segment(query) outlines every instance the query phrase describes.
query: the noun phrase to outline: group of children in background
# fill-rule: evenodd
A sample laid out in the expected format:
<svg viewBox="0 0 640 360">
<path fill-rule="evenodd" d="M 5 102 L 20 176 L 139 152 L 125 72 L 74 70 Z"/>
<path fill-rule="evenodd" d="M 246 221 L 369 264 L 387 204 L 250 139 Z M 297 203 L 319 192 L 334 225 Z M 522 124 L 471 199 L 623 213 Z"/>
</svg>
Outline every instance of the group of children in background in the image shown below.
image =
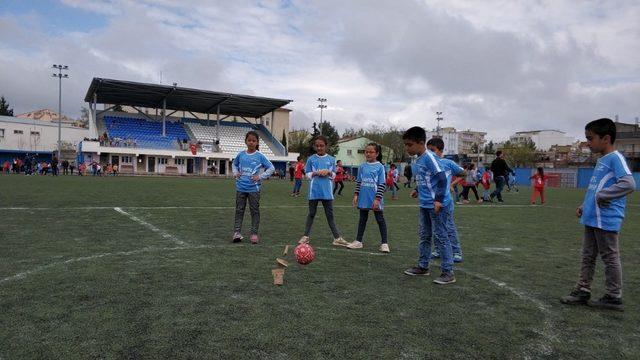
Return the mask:
<svg viewBox="0 0 640 360">
<path fill-rule="evenodd" d="M 635 189 L 634 180 L 624 158 L 613 146 L 615 139 L 615 124 L 609 119 L 600 119 L 587 124 L 585 129 L 586 137 L 592 151 L 603 155 L 597 163 L 583 203 L 576 211 L 585 227 L 580 278 L 574 290 L 560 301 L 565 304 L 587 304 L 592 306 L 619 310 L 623 310 L 621 296 L 622 283 L 618 236 L 624 215 L 626 195 Z M 454 200 L 449 190 L 459 183 L 463 185 L 462 198 L 469 203 L 469 191 L 473 191 L 478 203 L 487 200 L 492 175 L 487 169 L 480 176 L 471 163 L 464 170 L 454 162 L 443 157 L 444 142 L 437 137 L 427 141 L 425 129 L 413 126 L 402 135 L 407 154 L 417 157 L 409 172 L 417 183 L 410 196 L 419 200 L 419 225 L 418 260 L 416 265 L 404 271 L 408 276 L 429 276 L 429 263 L 432 258 L 440 258 L 441 275 L 433 281 L 438 284 L 450 284 L 456 281 L 452 265 L 463 260 L 454 219 Z M 374 214 L 381 236 L 380 252 L 389 252 L 386 222 L 384 218 L 384 192 L 390 187 L 394 199 L 397 189 L 398 171 L 393 164 L 387 173 L 381 161 L 381 146 L 371 142 L 365 146 L 365 162 L 359 166 L 352 204 L 359 209 L 358 231 L 354 242 L 346 242 L 335 224 L 333 209 L 334 194 L 340 185 L 338 195 L 342 193 L 344 170 L 338 160 L 327 154 L 327 139 L 321 135 L 314 139 L 314 153 L 304 165 L 299 157 L 295 169 L 295 185 L 291 196 L 299 196 L 303 175 L 309 179 L 309 206 L 304 232 L 298 243 L 308 243 L 318 204 L 322 204 L 328 224 L 333 236 L 333 245 L 356 249 L 363 248 L 363 237 L 370 210 Z M 251 243 L 258 243 L 260 183 L 274 172 L 274 168 L 270 161 L 258 151 L 258 134 L 252 131 L 245 136 L 247 150 L 239 153 L 233 162 L 233 173 L 237 180 L 236 213 L 233 242 L 243 240 L 240 233 L 246 202 L 249 201 L 252 220 Z M 606 294 L 598 301 L 590 301 L 591 293 L 590 286 L 593 279 L 596 259 L 599 254 L 605 263 Z M 530 201 L 534 205 L 539 196 L 543 205 L 545 183 L 551 176 L 545 175 L 542 167 L 530 178 L 533 182 L 533 190 Z M 484 189 L 482 200 L 478 195 L 476 188 L 479 182 Z M 405 186 L 411 186 L 411 179 Z"/>
</svg>

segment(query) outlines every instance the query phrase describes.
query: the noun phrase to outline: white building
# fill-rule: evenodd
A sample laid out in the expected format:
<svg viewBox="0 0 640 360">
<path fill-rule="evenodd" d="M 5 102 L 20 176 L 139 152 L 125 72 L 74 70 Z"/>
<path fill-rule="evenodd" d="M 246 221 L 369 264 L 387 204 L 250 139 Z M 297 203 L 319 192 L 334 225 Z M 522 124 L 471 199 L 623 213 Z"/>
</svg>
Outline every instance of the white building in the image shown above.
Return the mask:
<svg viewBox="0 0 640 360">
<path fill-rule="evenodd" d="M 563 146 L 568 145 L 572 145 L 575 141 L 574 137 L 567 136 L 565 132 L 557 130 L 535 130 L 533 131 L 527 131 L 517 132 L 510 137 L 509 141 L 514 144 L 523 144 L 530 140 L 535 144 L 537 150 L 547 151 L 554 145 L 559 145 Z"/>
<path fill-rule="evenodd" d="M 426 132 L 427 140 L 435 137 L 439 137 L 443 139 L 445 146 L 443 153 L 445 155 L 466 154 L 470 154 L 474 153 L 472 149 L 475 143 L 481 150 L 486 142 L 485 138 L 486 132 L 481 132 L 469 130 L 458 131 L 452 127 L 445 127 L 440 130 L 440 134 L 439 136 L 435 130 Z"/>
<path fill-rule="evenodd" d="M 0 153 L 2 153 L 4 158 L 15 156 L 20 157 L 20 154 L 33 153 L 50 154 L 57 149 L 58 133 L 58 124 L 50 122 L 26 118 L 20 118 L 8 116 L 0 116 Z M 63 124 L 61 127 L 61 138 L 65 147 L 76 149 L 79 143 L 89 136 L 89 130 L 85 128 L 76 127 Z"/>
</svg>

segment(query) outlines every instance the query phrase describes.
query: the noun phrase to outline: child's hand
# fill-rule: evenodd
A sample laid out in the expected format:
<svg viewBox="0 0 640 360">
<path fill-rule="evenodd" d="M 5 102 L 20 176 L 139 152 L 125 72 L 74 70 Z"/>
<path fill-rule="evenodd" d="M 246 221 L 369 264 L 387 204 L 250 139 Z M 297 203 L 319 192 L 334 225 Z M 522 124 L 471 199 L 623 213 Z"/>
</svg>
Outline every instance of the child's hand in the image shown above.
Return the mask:
<svg viewBox="0 0 640 360">
<path fill-rule="evenodd" d="M 237 173 L 234 175 L 235 179 L 239 179 L 241 176 L 241 174 L 239 173 Z"/>
<path fill-rule="evenodd" d="M 373 210 L 375 211 L 379 210 L 380 206 L 380 201 L 377 197 L 373 202 L 372 207 Z"/>
<path fill-rule="evenodd" d="M 416 198 L 418 197 L 418 193 L 417 190 L 412 190 L 412 193 L 411 191 L 410 195 L 412 198 Z"/>
<path fill-rule="evenodd" d="M 352 201 L 352 205 L 355 207 L 357 207 L 358 200 L 358 196 L 356 193 L 353 197 Z"/>
<path fill-rule="evenodd" d="M 252 178 L 253 181 L 257 183 L 260 179 L 261 178 L 257 175 L 253 175 Z"/>
<path fill-rule="evenodd" d="M 583 213 L 583 209 L 582 205 L 580 206 L 576 209 L 576 215 L 577 217 L 581 217 Z"/>
<path fill-rule="evenodd" d="M 608 200 L 606 200 L 596 197 L 597 199 L 597 203 L 598 207 L 602 208 L 603 207 L 608 207 L 610 205 L 610 201 Z"/>
<path fill-rule="evenodd" d="M 439 214 L 442 207 L 442 204 L 440 202 L 436 201 L 434 201 L 434 212 L 437 214 Z"/>
</svg>

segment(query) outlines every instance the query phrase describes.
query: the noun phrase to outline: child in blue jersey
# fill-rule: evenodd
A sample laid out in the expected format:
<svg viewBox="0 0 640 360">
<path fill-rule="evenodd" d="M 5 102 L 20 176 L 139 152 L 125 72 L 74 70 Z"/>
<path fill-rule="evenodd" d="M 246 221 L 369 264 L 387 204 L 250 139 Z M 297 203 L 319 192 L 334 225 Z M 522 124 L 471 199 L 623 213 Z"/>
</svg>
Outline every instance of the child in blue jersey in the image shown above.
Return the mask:
<svg viewBox="0 0 640 360">
<path fill-rule="evenodd" d="M 308 158 L 306 163 L 305 170 L 306 176 L 310 180 L 309 187 L 309 210 L 306 222 L 304 234 L 300 239 L 298 243 L 308 243 L 311 229 L 317 210 L 318 202 L 322 203 L 328 223 L 334 238 L 333 245 L 338 246 L 346 246 L 350 244 L 343 239 L 339 231 L 336 226 L 333 213 L 333 179 L 336 173 L 336 159 L 326 153 L 328 143 L 326 137 L 320 135 L 315 138 L 313 142 L 316 153 Z"/>
<path fill-rule="evenodd" d="M 447 178 L 447 192 L 443 206 L 448 203 L 449 210 L 445 225 L 451 246 L 453 257 L 453 262 L 458 263 L 463 261 L 462 252 L 456 226 L 454 220 L 454 202 L 449 190 L 451 186 L 452 177 L 457 176 L 460 180 L 461 177 L 466 175 L 464 170 L 457 164 L 451 160 L 443 157 L 444 141 L 440 138 L 432 138 L 427 143 L 427 148 L 438 156 L 443 167 Z M 431 257 L 435 258 L 439 258 L 440 256 L 437 250 L 433 250 Z"/>
<path fill-rule="evenodd" d="M 587 190 L 585 196 L 583 204 L 577 208 L 576 215 L 581 218 L 580 223 L 586 226 L 582 246 L 582 260 L 579 280 L 574 289 L 568 296 L 562 298 L 561 302 L 565 304 L 586 304 L 594 307 L 618 310 L 623 310 L 622 297 L 622 278 L 618 236 L 625 214 L 626 196 L 635 190 L 635 182 L 623 155 L 615 149 L 616 125 L 611 119 L 603 118 L 588 123 L 585 128 L 585 135 L 591 151 L 602 154 L 596 165 Z M 591 285 L 595 271 L 596 261 L 599 254 L 605 265 L 605 282 L 606 292 L 603 297 L 595 301 L 590 301 L 591 293 Z"/>
<path fill-rule="evenodd" d="M 369 210 L 373 210 L 374 215 L 379 227 L 381 238 L 381 243 L 379 250 L 386 253 L 390 252 L 387 240 L 387 232 L 386 223 L 383 214 L 383 205 L 384 201 L 383 197 L 385 190 L 385 167 L 380 162 L 382 157 L 380 144 L 370 143 L 365 148 L 365 156 L 366 162 L 360 165 L 358 172 L 355 191 L 352 204 L 359 209 L 360 216 L 356 240 L 349 244 L 346 248 L 355 249 L 359 249 L 364 247 L 362 241 L 368 218 Z"/>
<path fill-rule="evenodd" d="M 446 201 L 448 192 L 446 174 L 437 156 L 426 148 L 426 134 L 424 129 L 420 127 L 412 127 L 403 134 L 405 149 L 409 155 L 419 155 L 414 164 L 413 173 L 416 179 L 416 189 L 410 194 L 414 198 L 418 197 L 420 210 L 419 215 L 419 258 L 417 266 L 407 269 L 404 273 L 408 275 L 429 275 L 429 262 L 431 254 L 431 240 L 433 236 L 436 247 L 441 257 L 441 275 L 433 281 L 438 284 L 450 284 L 456 281 L 453 271 L 453 263 L 451 246 L 447 233 L 446 224 L 450 210 Z"/>
<path fill-rule="evenodd" d="M 252 244 L 257 244 L 259 240 L 258 235 L 258 231 L 260 219 L 259 206 L 261 181 L 267 178 L 273 173 L 275 169 L 273 165 L 258 149 L 259 139 L 258 134 L 254 131 L 249 131 L 245 137 L 245 142 L 247 146 L 247 150 L 239 153 L 233 161 L 232 166 L 233 175 L 237 179 L 236 184 L 236 204 L 233 242 L 240 242 L 243 238 L 241 234 L 241 229 L 247 201 L 248 199 L 252 222 L 250 239 Z"/>
</svg>

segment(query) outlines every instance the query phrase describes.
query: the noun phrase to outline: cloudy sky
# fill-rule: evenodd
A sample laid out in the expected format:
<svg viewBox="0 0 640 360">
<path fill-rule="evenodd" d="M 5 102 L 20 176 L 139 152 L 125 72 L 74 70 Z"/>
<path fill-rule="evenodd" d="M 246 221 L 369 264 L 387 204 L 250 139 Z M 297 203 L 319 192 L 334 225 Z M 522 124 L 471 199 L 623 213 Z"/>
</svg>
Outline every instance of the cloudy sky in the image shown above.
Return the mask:
<svg viewBox="0 0 640 360">
<path fill-rule="evenodd" d="M 51 63 L 68 64 L 70 78 L 63 83 L 63 113 L 77 117 L 89 84 L 93 76 L 165 84 L 176 82 L 181 86 L 291 99 L 293 128 L 309 127 L 319 117 L 316 98 L 327 97 L 329 106 L 323 115 L 340 129 L 351 127 L 388 126 L 407 127 L 415 125 L 435 127 L 435 111 L 444 112 L 443 126 L 487 131 L 490 138 L 500 140 L 517 131 L 547 128 L 559 129 L 579 138 L 585 121 L 618 114 L 621 122 L 633 122 L 640 113 L 640 1 L 490 0 L 486 1 L 434 0 L 203 1 L 195 0 L 1 0 L 0 5 L 0 90 L 18 113 L 45 107 L 57 109 L 57 81 L 51 77 Z"/>
</svg>

